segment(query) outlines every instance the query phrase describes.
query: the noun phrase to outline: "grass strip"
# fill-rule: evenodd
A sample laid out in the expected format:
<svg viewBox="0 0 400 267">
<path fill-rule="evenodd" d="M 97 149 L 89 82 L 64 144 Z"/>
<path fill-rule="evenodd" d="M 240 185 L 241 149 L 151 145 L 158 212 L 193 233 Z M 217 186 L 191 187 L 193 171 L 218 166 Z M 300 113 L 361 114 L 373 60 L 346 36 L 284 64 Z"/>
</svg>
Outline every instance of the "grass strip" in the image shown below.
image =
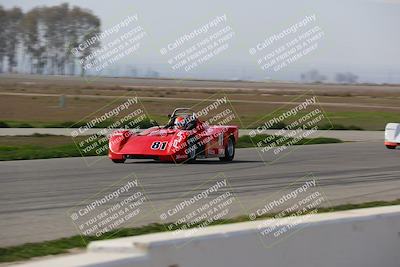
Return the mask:
<svg viewBox="0 0 400 267">
<path fill-rule="evenodd" d="M 43 134 L 35 134 L 28 136 L 5 136 L 0 139 L 0 161 L 15 160 L 43 159 L 69 157 L 78 157 L 82 155 L 74 141 L 71 137 Z M 95 150 L 91 150 L 84 154 L 87 156 L 96 156 L 98 155 Z M 75 138 L 75 142 L 85 141 L 85 137 Z M 104 152 L 100 155 L 104 155 L 108 152 Z"/>
</svg>

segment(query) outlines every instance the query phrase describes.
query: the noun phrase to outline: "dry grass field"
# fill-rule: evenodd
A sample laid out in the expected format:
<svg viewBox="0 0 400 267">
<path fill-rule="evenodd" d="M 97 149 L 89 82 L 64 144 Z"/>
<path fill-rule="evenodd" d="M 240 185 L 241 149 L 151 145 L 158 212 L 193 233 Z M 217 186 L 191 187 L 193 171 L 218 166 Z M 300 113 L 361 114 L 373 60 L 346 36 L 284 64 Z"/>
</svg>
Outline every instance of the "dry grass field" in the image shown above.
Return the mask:
<svg viewBox="0 0 400 267">
<path fill-rule="evenodd" d="M 302 95 L 317 96 L 318 103 L 325 111 L 332 123 L 347 126 L 353 125 L 368 130 L 382 130 L 386 122 L 400 120 L 400 85 L 347 85 L 325 84 L 304 84 L 286 83 L 226 81 L 209 81 L 154 79 L 102 78 L 90 80 L 88 78 L 72 77 L 16 75 L 0 75 L 0 121 L 6 122 L 11 126 L 25 123 L 35 127 L 39 127 L 50 123 L 77 122 L 105 106 L 109 108 L 123 102 L 128 96 L 138 96 L 143 106 L 152 118 L 164 124 L 167 119 L 167 115 L 176 107 L 182 107 L 203 106 L 215 99 L 226 95 L 238 117 L 234 122 L 244 127 L 250 126 L 268 113 L 279 108 L 288 108 L 295 105 L 295 99 Z M 60 95 L 65 95 L 66 103 L 64 108 L 59 107 Z"/>
</svg>

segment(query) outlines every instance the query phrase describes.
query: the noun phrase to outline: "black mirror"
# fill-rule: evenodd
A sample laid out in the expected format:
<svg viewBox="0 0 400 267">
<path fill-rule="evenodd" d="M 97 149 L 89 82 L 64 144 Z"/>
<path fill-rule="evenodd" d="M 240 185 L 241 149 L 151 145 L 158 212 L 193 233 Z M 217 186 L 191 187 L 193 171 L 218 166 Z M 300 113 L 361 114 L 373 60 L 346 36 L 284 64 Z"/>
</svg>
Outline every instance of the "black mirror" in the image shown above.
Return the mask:
<svg viewBox="0 0 400 267">
<path fill-rule="evenodd" d="M 166 115 L 169 117 L 167 118 L 171 118 L 171 114 Z"/>
</svg>

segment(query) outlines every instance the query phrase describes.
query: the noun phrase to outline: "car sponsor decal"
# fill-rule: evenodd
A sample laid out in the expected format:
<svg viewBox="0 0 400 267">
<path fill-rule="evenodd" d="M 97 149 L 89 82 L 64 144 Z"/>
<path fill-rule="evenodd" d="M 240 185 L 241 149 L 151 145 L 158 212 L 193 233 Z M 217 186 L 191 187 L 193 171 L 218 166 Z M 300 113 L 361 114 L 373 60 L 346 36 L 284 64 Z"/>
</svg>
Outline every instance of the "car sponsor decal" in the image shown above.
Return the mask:
<svg viewBox="0 0 400 267">
<path fill-rule="evenodd" d="M 181 141 L 182 141 L 183 137 L 183 136 L 182 132 L 178 132 L 177 136 L 178 138 L 173 141 L 173 146 L 175 149 L 179 149 L 179 146 L 178 146 Z"/>
<path fill-rule="evenodd" d="M 184 154 L 182 155 L 178 154 L 177 156 L 176 154 L 176 158 L 177 160 L 182 159 L 186 159 L 188 156 Z"/>
</svg>

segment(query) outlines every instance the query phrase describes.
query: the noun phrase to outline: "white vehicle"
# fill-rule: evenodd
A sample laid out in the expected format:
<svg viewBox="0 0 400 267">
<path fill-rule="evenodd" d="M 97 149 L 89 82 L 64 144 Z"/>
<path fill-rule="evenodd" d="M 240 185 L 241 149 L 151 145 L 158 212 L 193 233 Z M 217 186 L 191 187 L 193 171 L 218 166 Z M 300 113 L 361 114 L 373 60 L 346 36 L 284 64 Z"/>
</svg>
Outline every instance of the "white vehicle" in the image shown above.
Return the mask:
<svg viewBox="0 0 400 267">
<path fill-rule="evenodd" d="M 400 123 L 388 123 L 385 128 L 385 143 L 384 141 L 385 146 L 389 149 L 394 149 L 398 146 L 400 145 Z"/>
</svg>

